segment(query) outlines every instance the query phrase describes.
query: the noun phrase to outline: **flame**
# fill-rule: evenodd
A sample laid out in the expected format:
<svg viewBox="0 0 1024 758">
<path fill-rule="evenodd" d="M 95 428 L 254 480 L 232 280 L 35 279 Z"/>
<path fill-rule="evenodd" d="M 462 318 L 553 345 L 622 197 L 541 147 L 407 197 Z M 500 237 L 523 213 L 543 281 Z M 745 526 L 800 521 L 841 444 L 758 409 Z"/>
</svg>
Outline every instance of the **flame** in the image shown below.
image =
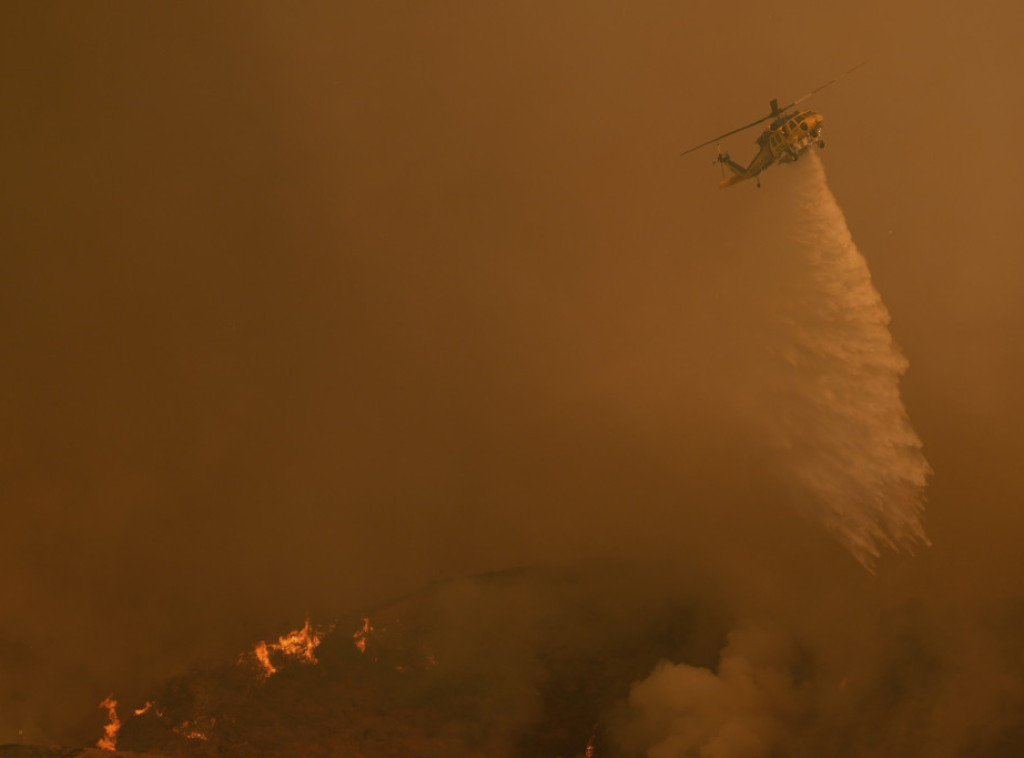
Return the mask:
<svg viewBox="0 0 1024 758">
<path fill-rule="evenodd" d="M 106 708 L 108 713 L 109 722 L 104 728 L 104 735 L 96 744 L 100 749 L 114 751 L 116 748 L 117 737 L 121 727 L 121 723 L 116 712 L 117 701 L 113 699 L 112 693 L 106 697 L 100 704 L 100 708 Z"/>
<path fill-rule="evenodd" d="M 137 716 L 140 716 L 152 711 L 157 717 L 162 718 L 164 715 L 162 710 L 151 701 L 147 701 L 141 708 L 134 709 L 133 713 Z"/>
<path fill-rule="evenodd" d="M 278 669 L 271 660 L 271 653 L 281 652 L 286 657 L 299 659 L 307 663 L 316 664 L 315 650 L 320 644 L 322 640 L 322 633 L 313 629 L 308 618 L 303 627 L 280 637 L 276 643 L 261 641 L 254 647 L 253 654 L 261 668 L 261 676 L 264 680 L 276 673 Z"/>
<path fill-rule="evenodd" d="M 187 739 L 193 740 L 208 741 L 208 737 L 205 732 L 200 730 L 198 721 L 192 721 L 186 720 L 180 725 L 171 730 Z M 216 723 L 216 718 L 212 717 L 208 719 L 210 727 Z"/>
<path fill-rule="evenodd" d="M 363 617 L 363 626 L 353 634 L 355 645 L 360 652 L 365 654 L 367 646 L 368 635 L 374 631 L 374 627 L 372 626 L 368 617 Z"/>
<path fill-rule="evenodd" d="M 585 758 L 595 758 L 596 754 L 597 726 L 595 726 L 587 743 L 584 754 Z"/>
<path fill-rule="evenodd" d="M 277 669 L 270 660 L 270 648 L 265 641 L 260 641 L 254 649 L 254 654 L 262 668 L 262 678 L 268 678 L 278 671 Z"/>
<path fill-rule="evenodd" d="M 302 629 L 293 632 L 280 638 L 277 648 L 283 652 L 286 656 L 304 659 L 308 663 L 316 664 L 315 649 L 321 642 L 321 636 L 312 630 L 309 619 L 307 619 Z"/>
</svg>

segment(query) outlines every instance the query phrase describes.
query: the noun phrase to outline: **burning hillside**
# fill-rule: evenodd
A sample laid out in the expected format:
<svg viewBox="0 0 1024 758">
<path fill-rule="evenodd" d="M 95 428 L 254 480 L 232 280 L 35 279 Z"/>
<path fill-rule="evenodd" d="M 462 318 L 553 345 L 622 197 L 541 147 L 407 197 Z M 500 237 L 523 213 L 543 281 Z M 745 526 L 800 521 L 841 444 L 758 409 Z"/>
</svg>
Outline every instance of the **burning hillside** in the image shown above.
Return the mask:
<svg viewBox="0 0 1024 758">
<path fill-rule="evenodd" d="M 307 618 L 303 627 L 281 636 L 276 643 L 270 643 L 263 641 L 258 642 L 251 654 L 258 664 L 260 677 L 266 679 L 278 672 L 278 667 L 274 663 L 274 657 L 295 660 L 311 664 L 317 663 L 315 652 L 316 648 L 321 644 L 325 630 L 315 630 Z M 240 659 L 240 663 L 247 659 L 244 654 Z"/>
<path fill-rule="evenodd" d="M 122 707 L 119 726 L 105 746 L 177 756 L 355 755 L 359 756 L 602 755 L 614 706 L 625 697 L 630 686 L 664 656 L 710 662 L 720 640 L 719 624 L 708 624 L 692 602 L 643 604 L 637 600 L 616 608 L 600 601 L 599 588 L 580 576 L 524 569 L 436 585 L 370 614 L 339 618 L 330 626 L 305 625 L 270 642 L 262 641 L 235 662 L 170 680 L 135 707 Z"/>
<path fill-rule="evenodd" d="M 906 738 L 950 740 L 932 716 L 956 705 L 962 683 L 970 684 L 979 708 L 1001 716 L 955 739 L 970 739 L 969 750 L 942 754 L 1002 758 L 1021 734 L 1019 681 L 1024 679 L 1018 641 L 1024 637 L 1024 603 L 1004 602 L 985 619 L 988 644 L 977 650 L 958 649 L 956 638 L 979 633 L 953 614 L 914 605 L 897 607 L 866 623 L 867 637 L 854 642 L 855 651 L 873 647 L 872 656 L 836 655 L 817 640 L 769 618 L 736 618 L 708 599 L 716 592 L 669 591 L 643 572 L 528 570 L 502 572 L 434 585 L 394 603 L 319 626 L 311 620 L 224 663 L 166 681 L 138 704 L 106 698 L 100 706 L 109 718 L 97 748 L 52 749 L 18 745 L 0 746 L 0 758 L 21 758 L 325 756 L 456 758 L 464 756 L 619 758 L 689 755 L 705 749 L 733 758 L 838 754 L 842 745 L 854 745 L 845 755 L 916 756 Z M 941 630 L 951 644 L 939 647 L 935 630 Z"/>
</svg>

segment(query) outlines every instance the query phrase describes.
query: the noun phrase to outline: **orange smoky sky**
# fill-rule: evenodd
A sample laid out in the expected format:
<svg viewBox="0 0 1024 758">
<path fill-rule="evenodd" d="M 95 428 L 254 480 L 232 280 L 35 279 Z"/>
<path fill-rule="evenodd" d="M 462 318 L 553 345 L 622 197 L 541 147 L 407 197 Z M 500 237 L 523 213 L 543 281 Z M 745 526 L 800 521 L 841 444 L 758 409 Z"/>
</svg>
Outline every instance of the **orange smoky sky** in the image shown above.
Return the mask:
<svg viewBox="0 0 1024 758">
<path fill-rule="evenodd" d="M 798 3 L 234 3 L 6 3 L 0 12 L 2 117 L 0 457 L 5 548 L 0 552 L 0 743 L 26 728 L 37 742 L 86 740 L 82 715 L 116 686 L 133 693 L 205 656 L 230 656 L 304 618 L 378 602 L 434 580 L 521 565 L 642 556 L 693 563 L 786 617 L 846 640 L 830 619 L 915 598 L 958 607 L 1022 593 L 1024 398 L 1024 241 L 1020 221 L 1022 8 L 1007 2 L 830 5 Z M 890 330 L 909 363 L 901 395 L 932 467 L 925 524 L 933 545 L 914 556 L 888 553 L 872 578 L 825 532 L 756 480 L 761 448 L 729 402 L 753 381 L 766 289 L 787 284 L 771 216 L 761 229 L 747 228 L 789 167 L 722 192 L 713 148 L 680 158 L 682 150 L 765 113 L 769 99 L 792 100 L 863 60 L 868 64 L 809 103 L 825 117 L 827 179 L 892 318 Z M 742 163 L 754 154 L 750 131 L 724 145 Z"/>
</svg>

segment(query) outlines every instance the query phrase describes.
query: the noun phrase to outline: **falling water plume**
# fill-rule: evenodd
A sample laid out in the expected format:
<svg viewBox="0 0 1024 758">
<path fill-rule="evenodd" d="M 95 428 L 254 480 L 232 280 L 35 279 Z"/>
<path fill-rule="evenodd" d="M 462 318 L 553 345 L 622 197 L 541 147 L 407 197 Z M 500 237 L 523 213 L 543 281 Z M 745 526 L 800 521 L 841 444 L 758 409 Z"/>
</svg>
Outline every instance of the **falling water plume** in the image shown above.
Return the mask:
<svg viewBox="0 0 1024 758">
<path fill-rule="evenodd" d="M 871 572 L 882 548 L 906 549 L 929 544 L 922 524 L 925 485 L 931 470 L 922 452 L 922 443 L 911 425 L 900 394 L 900 380 L 909 365 L 889 334 L 890 315 L 873 285 L 867 263 L 855 245 L 842 212 L 828 186 L 822 163 L 813 151 L 792 172 L 793 186 L 776 188 L 788 191 L 781 201 L 789 203 L 788 189 L 795 190 L 795 221 L 787 239 L 790 262 L 801 273 L 793 278 L 799 288 L 787 291 L 774 306 L 781 334 L 770 350 L 769 387 L 770 437 L 785 461 L 797 499 Z"/>
</svg>

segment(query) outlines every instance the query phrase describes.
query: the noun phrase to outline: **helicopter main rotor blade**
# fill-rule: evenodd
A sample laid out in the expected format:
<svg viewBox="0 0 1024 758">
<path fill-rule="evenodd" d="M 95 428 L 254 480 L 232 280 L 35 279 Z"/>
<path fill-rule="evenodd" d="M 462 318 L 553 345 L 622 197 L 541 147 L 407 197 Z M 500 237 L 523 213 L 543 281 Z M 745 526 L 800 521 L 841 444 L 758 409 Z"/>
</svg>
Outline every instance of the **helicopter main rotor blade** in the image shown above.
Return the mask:
<svg viewBox="0 0 1024 758">
<path fill-rule="evenodd" d="M 683 152 L 679 155 L 685 155 L 706 146 L 719 141 L 724 138 L 753 127 L 758 125 L 771 118 L 773 114 L 769 114 L 761 118 L 756 121 L 723 134 L 698 145 Z"/>
<path fill-rule="evenodd" d="M 822 90 L 838 81 L 867 63 L 863 61 L 832 79 L 826 82 L 815 89 L 780 109 L 783 112 L 805 101 Z"/>
<path fill-rule="evenodd" d="M 867 61 L 863 61 L 832 79 L 819 86 L 810 92 L 794 101 L 751 123 L 725 133 L 687 150 L 679 155 L 685 155 L 735 134 L 758 125 L 774 117 L 780 116 L 790 109 L 806 100 L 864 65 Z"/>
</svg>

